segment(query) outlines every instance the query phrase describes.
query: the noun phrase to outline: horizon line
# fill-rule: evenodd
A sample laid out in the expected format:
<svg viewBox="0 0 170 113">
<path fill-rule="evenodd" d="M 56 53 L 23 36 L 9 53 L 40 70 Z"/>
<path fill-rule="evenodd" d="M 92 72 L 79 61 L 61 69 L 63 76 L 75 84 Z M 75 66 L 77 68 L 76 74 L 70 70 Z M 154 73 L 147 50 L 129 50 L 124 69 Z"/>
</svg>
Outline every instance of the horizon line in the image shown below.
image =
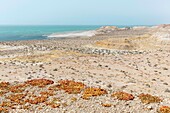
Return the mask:
<svg viewBox="0 0 170 113">
<path fill-rule="evenodd" d="M 125 25 L 126 24 L 122 25 L 115 24 L 111 24 L 99 25 L 101 24 L 94 25 L 82 24 L 84 25 L 78 24 L 62 24 L 64 25 L 60 24 L 0 24 L 0 26 L 149 26 L 162 25 L 160 24 L 131 24 L 127 25 L 129 24 Z"/>
</svg>

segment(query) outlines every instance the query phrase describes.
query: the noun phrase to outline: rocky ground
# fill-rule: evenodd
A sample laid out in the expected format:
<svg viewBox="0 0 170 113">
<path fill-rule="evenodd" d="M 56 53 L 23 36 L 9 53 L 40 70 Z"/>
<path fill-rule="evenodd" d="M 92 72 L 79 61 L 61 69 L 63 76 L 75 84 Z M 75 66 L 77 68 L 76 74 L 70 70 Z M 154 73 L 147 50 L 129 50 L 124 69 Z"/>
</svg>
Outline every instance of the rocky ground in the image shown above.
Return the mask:
<svg viewBox="0 0 170 113">
<path fill-rule="evenodd" d="M 1 78 L 0 89 L 0 112 L 31 112 L 48 113 L 46 112 L 54 113 L 58 112 L 69 113 L 158 113 L 156 112 L 165 113 L 170 113 L 170 87 L 170 58 L 169 60 L 170 52 L 168 40 L 165 41 L 164 38 L 168 39 L 169 34 L 164 37 L 160 37 L 161 33 L 164 32 L 169 33 L 169 26 L 165 25 L 153 27 L 152 28 L 138 27 L 133 28 L 119 29 L 115 27 L 111 28 L 103 28 L 98 30 L 99 34 L 93 37 L 87 38 L 57 39 L 26 41 L 4 42 L 0 42 L 0 74 Z"/>
</svg>

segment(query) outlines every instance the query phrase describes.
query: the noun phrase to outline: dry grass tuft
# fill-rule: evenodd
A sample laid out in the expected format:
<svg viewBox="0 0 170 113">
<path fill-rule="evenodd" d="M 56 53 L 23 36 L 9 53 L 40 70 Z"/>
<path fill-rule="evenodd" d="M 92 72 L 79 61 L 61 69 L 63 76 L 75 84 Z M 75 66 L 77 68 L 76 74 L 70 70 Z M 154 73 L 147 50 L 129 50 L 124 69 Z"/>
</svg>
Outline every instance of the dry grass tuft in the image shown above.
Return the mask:
<svg viewBox="0 0 170 113">
<path fill-rule="evenodd" d="M 148 104 L 153 103 L 158 103 L 162 101 L 159 97 L 150 95 L 151 94 L 140 94 L 139 97 L 143 104 L 144 103 Z"/>
<path fill-rule="evenodd" d="M 116 92 L 112 94 L 112 97 L 115 97 L 120 100 L 124 100 L 127 101 L 135 99 L 133 98 L 135 97 L 131 94 L 124 92 Z"/>
</svg>

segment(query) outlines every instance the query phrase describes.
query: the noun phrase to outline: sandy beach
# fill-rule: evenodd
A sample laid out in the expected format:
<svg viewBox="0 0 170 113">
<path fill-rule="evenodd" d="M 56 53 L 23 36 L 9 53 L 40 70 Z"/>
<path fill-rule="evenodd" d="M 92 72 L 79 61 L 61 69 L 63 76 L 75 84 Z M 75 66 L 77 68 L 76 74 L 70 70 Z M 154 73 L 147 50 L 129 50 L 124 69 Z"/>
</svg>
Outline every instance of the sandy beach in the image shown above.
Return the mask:
<svg viewBox="0 0 170 113">
<path fill-rule="evenodd" d="M 92 34 L 87 36 L 75 34 L 70 38 L 57 39 L 61 35 L 53 35 L 51 39 L 41 40 L 14 41 L 0 42 L 0 108 L 0 112 L 24 113 L 158 113 L 170 113 L 170 25 L 158 25 L 160 26 L 146 27 L 141 26 L 130 28 L 119 28 L 112 26 L 105 26 L 92 32 Z"/>
</svg>

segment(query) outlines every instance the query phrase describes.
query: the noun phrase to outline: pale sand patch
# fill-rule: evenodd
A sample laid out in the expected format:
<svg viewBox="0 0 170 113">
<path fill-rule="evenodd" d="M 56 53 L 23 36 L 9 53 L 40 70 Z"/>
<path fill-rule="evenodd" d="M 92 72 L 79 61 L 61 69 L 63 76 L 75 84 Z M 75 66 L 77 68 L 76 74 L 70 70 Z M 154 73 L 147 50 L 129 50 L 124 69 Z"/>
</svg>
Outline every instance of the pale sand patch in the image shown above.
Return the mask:
<svg viewBox="0 0 170 113">
<path fill-rule="evenodd" d="M 0 51 L 7 50 L 12 50 L 23 49 L 27 46 L 8 46 L 0 45 Z"/>
<path fill-rule="evenodd" d="M 83 56 L 87 54 L 76 53 L 78 52 L 69 51 L 65 52 L 67 51 L 57 50 L 52 50 L 54 51 L 49 51 L 43 52 L 37 51 L 33 54 L 29 55 L 24 55 L 16 56 L 11 58 L 10 56 L 10 58 L 2 57 L 0 59 L 1 62 L 10 61 L 15 61 L 30 62 L 50 62 L 57 58 L 71 56 Z"/>
<path fill-rule="evenodd" d="M 161 48 L 161 44 L 160 46 L 159 41 L 157 38 L 151 37 L 151 35 L 147 35 L 147 34 L 145 35 L 133 37 L 121 38 L 109 38 L 101 41 L 97 41 L 94 45 L 91 46 L 96 47 L 97 47 L 109 49 L 125 50 L 155 50 Z"/>
</svg>

